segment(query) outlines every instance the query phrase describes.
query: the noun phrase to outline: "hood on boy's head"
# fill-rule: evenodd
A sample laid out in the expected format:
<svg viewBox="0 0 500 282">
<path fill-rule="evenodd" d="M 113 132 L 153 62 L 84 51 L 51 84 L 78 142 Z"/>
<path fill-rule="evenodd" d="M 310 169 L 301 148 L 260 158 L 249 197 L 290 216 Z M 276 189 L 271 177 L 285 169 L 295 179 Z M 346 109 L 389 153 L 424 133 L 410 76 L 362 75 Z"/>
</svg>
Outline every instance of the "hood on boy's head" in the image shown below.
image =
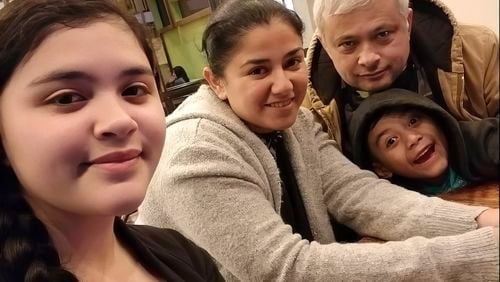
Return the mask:
<svg viewBox="0 0 500 282">
<path fill-rule="evenodd" d="M 458 144 L 453 142 L 462 142 L 461 133 L 458 123 L 455 118 L 440 106 L 428 98 L 414 92 L 403 89 L 398 89 L 394 88 L 385 91 L 373 94 L 364 100 L 353 113 L 351 120 L 348 126 L 352 149 L 352 161 L 364 169 L 371 169 L 371 156 L 368 150 L 367 141 L 368 132 L 375 121 L 378 121 L 383 114 L 392 109 L 421 109 L 433 119 L 441 129 L 446 131 L 444 136 L 453 136 L 452 138 L 448 138 L 449 148 L 460 148 L 464 146 L 463 143 Z"/>
</svg>

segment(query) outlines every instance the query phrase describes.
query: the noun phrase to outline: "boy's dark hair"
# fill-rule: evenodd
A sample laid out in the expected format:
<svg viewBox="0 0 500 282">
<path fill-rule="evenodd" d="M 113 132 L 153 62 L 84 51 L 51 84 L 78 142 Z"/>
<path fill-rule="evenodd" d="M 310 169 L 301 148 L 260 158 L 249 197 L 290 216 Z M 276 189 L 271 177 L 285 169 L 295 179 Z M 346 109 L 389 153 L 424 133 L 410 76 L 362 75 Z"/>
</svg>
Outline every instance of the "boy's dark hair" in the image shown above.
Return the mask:
<svg viewBox="0 0 500 282">
<path fill-rule="evenodd" d="M 301 20 L 295 12 L 288 9 L 283 5 L 273 0 L 230 0 L 225 2 L 216 10 L 203 34 L 202 41 L 202 49 L 205 53 L 209 65 L 213 73 L 218 77 L 223 77 L 225 68 L 229 60 L 240 40 L 248 31 L 258 26 L 270 23 L 272 19 L 277 18 L 281 20 L 292 27 L 297 34 L 302 38 L 302 33 L 304 28 Z"/>
<path fill-rule="evenodd" d="M 153 69 L 154 63 L 153 54 L 140 24 L 132 17 L 123 12 L 110 1 L 102 0 L 18 0 L 10 3 L 0 10 L 0 96 L 16 68 L 31 55 L 44 40 L 57 29 L 83 27 L 95 22 L 116 18 L 123 20 L 134 34 L 145 53 Z M 22 195 L 22 188 L 13 170 L 8 163 L 7 156 L 0 145 L 0 281 L 77 281 L 75 275 L 63 268 L 56 250 L 45 226 L 34 214 L 32 209 Z"/>
</svg>

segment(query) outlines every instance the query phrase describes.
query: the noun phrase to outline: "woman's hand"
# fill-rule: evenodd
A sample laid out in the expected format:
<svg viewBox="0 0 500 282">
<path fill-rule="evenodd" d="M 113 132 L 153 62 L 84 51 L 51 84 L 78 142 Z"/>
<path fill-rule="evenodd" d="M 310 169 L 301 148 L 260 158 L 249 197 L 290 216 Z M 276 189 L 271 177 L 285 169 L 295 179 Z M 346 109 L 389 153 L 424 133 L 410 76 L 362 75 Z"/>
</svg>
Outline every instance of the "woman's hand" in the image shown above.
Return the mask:
<svg viewBox="0 0 500 282">
<path fill-rule="evenodd" d="M 476 220 L 478 224 L 478 228 L 489 226 L 499 227 L 499 210 L 498 208 L 494 209 L 490 208 L 482 212 L 476 219 Z"/>
</svg>

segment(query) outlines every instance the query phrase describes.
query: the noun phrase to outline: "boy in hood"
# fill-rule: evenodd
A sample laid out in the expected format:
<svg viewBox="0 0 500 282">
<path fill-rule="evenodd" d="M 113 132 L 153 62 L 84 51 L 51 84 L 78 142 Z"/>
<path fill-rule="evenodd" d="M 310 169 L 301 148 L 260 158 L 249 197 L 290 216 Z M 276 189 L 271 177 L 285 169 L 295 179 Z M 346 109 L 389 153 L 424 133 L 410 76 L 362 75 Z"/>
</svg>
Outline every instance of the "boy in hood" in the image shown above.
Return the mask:
<svg viewBox="0 0 500 282">
<path fill-rule="evenodd" d="M 498 143 L 499 139 L 499 117 L 473 121 L 458 121 L 442 108 L 431 100 L 411 91 L 400 89 L 391 89 L 369 96 L 354 112 L 349 127 L 352 143 L 353 161 L 362 168 L 373 170 L 379 177 L 388 179 L 392 182 L 427 195 L 437 195 L 464 186 L 471 182 L 498 179 L 499 159 Z"/>
</svg>

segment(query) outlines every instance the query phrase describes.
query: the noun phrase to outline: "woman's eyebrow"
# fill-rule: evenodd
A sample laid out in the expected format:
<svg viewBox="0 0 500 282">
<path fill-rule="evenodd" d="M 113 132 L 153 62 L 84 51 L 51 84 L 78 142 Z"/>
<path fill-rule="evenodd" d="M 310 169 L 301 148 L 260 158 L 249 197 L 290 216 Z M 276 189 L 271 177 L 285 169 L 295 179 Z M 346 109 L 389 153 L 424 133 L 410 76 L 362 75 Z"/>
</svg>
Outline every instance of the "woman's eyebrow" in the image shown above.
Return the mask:
<svg viewBox="0 0 500 282">
<path fill-rule="evenodd" d="M 242 64 L 242 68 L 243 67 L 247 65 L 256 65 L 265 63 L 271 61 L 268 59 L 262 59 L 258 58 L 260 59 L 251 59 L 246 61 Z M 303 48 L 302 47 L 298 47 L 286 53 L 284 57 L 289 57 L 294 55 L 300 52 L 304 52 Z"/>
</svg>

